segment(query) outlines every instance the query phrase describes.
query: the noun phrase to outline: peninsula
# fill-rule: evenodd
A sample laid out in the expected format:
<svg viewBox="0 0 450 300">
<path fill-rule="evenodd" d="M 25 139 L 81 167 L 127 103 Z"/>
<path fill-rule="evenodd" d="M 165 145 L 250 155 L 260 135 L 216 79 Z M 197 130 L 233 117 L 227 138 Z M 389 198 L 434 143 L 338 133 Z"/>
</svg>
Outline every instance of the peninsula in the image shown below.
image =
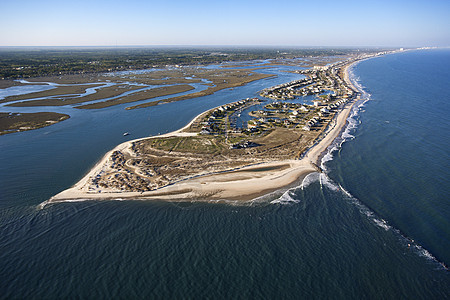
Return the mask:
<svg viewBox="0 0 450 300">
<path fill-rule="evenodd" d="M 83 201 L 89 199 L 126 199 L 135 200 L 142 199 L 219 201 L 224 200 L 250 200 L 302 180 L 307 174 L 321 170 L 317 165 L 320 156 L 340 133 L 355 101 L 362 95 L 349 79 L 348 68 L 356 61 L 375 55 L 362 55 L 324 66 L 299 71 L 306 78 L 262 90 L 259 95 L 269 100 L 255 98 L 245 99 L 209 110 L 199 115 L 182 129 L 167 134 L 131 141 L 121 144 L 106 154 L 102 160 L 81 180 L 74 186 L 56 195 L 43 204 L 67 201 Z M 289 101 L 294 95 L 318 95 L 312 105 L 301 104 Z M 243 111 L 253 109 L 249 114 L 253 118 L 240 128 L 235 120 Z"/>
</svg>

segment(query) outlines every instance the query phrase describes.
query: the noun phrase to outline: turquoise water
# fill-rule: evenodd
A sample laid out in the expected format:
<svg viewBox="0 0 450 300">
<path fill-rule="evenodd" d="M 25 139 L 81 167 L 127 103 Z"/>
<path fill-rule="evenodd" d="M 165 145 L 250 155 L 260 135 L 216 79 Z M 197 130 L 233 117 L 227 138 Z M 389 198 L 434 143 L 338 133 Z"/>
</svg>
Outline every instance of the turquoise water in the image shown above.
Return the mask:
<svg viewBox="0 0 450 300">
<path fill-rule="evenodd" d="M 450 77 L 450 51 L 437 50 L 396 54 L 365 61 L 356 66 L 354 73 L 371 97 L 354 115 L 344 135 L 346 142 L 338 141 L 334 151 L 322 159 L 327 174 L 312 174 L 299 186 L 285 192 L 282 196 L 271 195 L 247 204 L 169 203 L 158 201 L 120 201 L 68 203 L 52 205 L 40 211 L 36 205 L 76 182 L 107 151 L 124 140 L 123 132 L 130 131 L 133 138 L 177 129 L 205 109 L 255 95 L 262 88 L 295 79 L 295 75 L 274 70 L 280 77 L 221 92 L 215 95 L 129 112 L 114 108 L 86 113 L 74 111 L 70 120 L 43 129 L 0 137 L 0 280 L 0 298 L 111 298 L 343 298 L 347 299 L 386 298 L 445 299 L 450 293 L 450 279 L 446 267 L 450 262 L 449 244 L 450 234 L 449 179 L 449 98 L 446 90 Z"/>
</svg>

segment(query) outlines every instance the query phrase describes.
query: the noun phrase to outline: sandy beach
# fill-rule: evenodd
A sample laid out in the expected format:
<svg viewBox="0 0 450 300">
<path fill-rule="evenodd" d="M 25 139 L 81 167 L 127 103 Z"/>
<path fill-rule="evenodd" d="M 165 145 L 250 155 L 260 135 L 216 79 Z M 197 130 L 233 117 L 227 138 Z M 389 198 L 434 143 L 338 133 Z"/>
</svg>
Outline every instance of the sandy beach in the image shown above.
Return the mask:
<svg viewBox="0 0 450 300">
<path fill-rule="evenodd" d="M 72 187 L 56 195 L 41 205 L 44 206 L 49 203 L 69 201 L 102 200 L 126 200 L 155 199 L 171 201 L 207 201 L 236 200 L 247 201 L 278 190 L 300 181 L 310 173 L 320 171 L 317 166 L 321 155 L 341 132 L 345 125 L 354 102 L 346 104 L 330 125 L 322 139 L 307 151 L 303 158 L 296 160 L 272 161 L 244 167 L 232 171 L 195 177 L 180 181 L 155 190 L 143 192 L 115 192 L 102 191 L 98 193 L 88 192 L 90 180 L 109 167 L 107 163 L 112 153 L 117 150 L 130 153 L 132 143 L 143 139 L 132 140 L 119 145 L 105 155 L 90 171 L 85 177 Z M 194 122 L 198 116 L 185 126 L 177 131 L 153 137 L 143 138 L 148 139 L 175 136 L 193 136 L 197 133 L 182 132 Z M 348 76 L 348 69 L 351 65 L 345 67 L 345 80 L 352 89 L 357 90 L 351 82 Z"/>
</svg>

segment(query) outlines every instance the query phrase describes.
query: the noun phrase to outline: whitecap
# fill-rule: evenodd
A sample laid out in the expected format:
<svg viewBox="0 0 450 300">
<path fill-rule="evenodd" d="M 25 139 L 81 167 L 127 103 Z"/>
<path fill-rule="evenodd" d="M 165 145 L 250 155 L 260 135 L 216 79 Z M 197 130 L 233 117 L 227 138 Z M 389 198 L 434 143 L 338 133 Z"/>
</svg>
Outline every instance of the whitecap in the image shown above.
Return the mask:
<svg viewBox="0 0 450 300">
<path fill-rule="evenodd" d="M 377 214 L 350 193 L 339 184 L 334 183 L 325 173 L 315 173 L 315 176 L 311 176 L 307 181 L 304 180 L 306 186 L 316 180 L 320 181 L 321 187 L 325 187 L 333 191 L 340 191 L 348 200 L 351 203 L 376 226 L 387 231 L 391 230 L 398 235 L 399 239 L 405 242 L 405 246 L 414 250 L 418 255 L 435 263 L 445 270 L 448 270 L 447 266 L 436 258 L 427 250 L 403 234 L 397 229 L 389 225 L 387 221 L 377 216 Z M 332 152 L 341 148 L 344 142 L 355 138 L 355 136 L 350 133 L 361 123 L 358 118 L 360 113 L 365 111 L 363 108 L 367 102 L 371 99 L 371 94 L 364 90 L 364 88 L 359 82 L 359 78 L 356 79 L 351 69 L 349 73 L 351 79 L 354 84 L 362 93 L 360 103 L 354 106 L 347 120 L 347 124 L 342 133 L 340 139 L 335 140 L 333 146 L 329 146 L 327 153 L 322 157 L 321 164 L 321 168 L 326 172 L 325 163 L 332 160 L 333 156 Z"/>
<path fill-rule="evenodd" d="M 319 178 L 320 173 L 316 172 L 315 172 L 307 175 L 303 180 L 300 186 L 300 187 L 302 190 L 310 185 L 311 183 L 316 182 L 320 179 Z"/>
<path fill-rule="evenodd" d="M 414 243 L 414 244 L 412 247 L 417 253 L 420 256 L 434 263 L 437 263 L 439 267 L 447 271 L 448 271 L 448 267 L 444 263 L 440 261 L 427 250 L 420 245 L 416 243 Z M 410 244 L 407 245 L 410 246 Z"/>
<path fill-rule="evenodd" d="M 327 162 L 332 160 L 333 158 L 333 153 L 332 155 L 333 150 L 331 150 L 327 152 L 323 157 L 321 161 L 321 165 L 322 165 Z M 336 146 L 334 146 L 335 150 L 338 150 Z"/>
<path fill-rule="evenodd" d="M 277 199 L 274 200 L 269 203 L 274 204 L 289 204 L 298 203 L 301 201 L 297 199 L 294 199 L 292 196 L 293 190 L 297 189 L 297 187 L 289 190 L 288 190 L 284 193 Z"/>
<path fill-rule="evenodd" d="M 349 193 L 351 192 L 349 192 L 343 188 L 340 184 L 338 184 L 340 189 L 346 196 L 350 198 L 355 198 Z"/>
<path fill-rule="evenodd" d="M 333 191 L 339 191 L 340 189 L 340 187 L 336 184 L 324 173 L 320 173 L 320 180 L 321 186 L 327 187 L 329 189 Z"/>
<path fill-rule="evenodd" d="M 355 136 L 351 134 L 346 131 L 345 130 L 342 134 L 342 138 L 345 140 L 354 139 L 355 137 Z M 342 143 L 341 144 L 342 146 Z"/>
<path fill-rule="evenodd" d="M 381 220 L 372 216 L 374 215 L 372 213 L 371 216 L 373 221 L 377 226 L 382 228 L 386 230 L 387 232 L 390 228 L 391 230 L 391 226 L 389 226 L 385 220 L 381 219 Z"/>
<path fill-rule="evenodd" d="M 377 226 L 387 231 L 391 230 L 396 233 L 401 241 L 404 242 L 405 246 L 406 247 L 414 249 L 418 255 L 438 264 L 440 268 L 448 270 L 447 266 L 441 262 L 435 257 L 427 250 L 417 243 L 412 239 L 405 236 L 400 230 L 389 225 L 387 221 L 377 216 L 376 213 L 371 210 L 355 197 L 348 191 L 338 184 L 341 192 L 349 199 L 352 204 L 356 206 L 363 215 L 364 215 Z"/>
</svg>

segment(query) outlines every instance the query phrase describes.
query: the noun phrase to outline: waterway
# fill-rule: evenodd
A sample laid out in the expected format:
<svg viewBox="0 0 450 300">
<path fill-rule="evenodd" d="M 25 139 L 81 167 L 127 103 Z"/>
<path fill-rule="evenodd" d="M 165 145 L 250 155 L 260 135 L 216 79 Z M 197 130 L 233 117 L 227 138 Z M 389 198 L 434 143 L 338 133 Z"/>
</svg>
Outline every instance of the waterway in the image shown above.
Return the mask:
<svg viewBox="0 0 450 300">
<path fill-rule="evenodd" d="M 171 203 L 160 201 L 93 201 L 55 204 L 39 210 L 39 204 L 78 181 L 106 152 L 123 141 L 176 130 L 207 109 L 256 95 L 263 88 L 298 79 L 300 75 L 283 72 L 283 66 L 264 70 L 279 76 L 205 97 L 128 111 L 121 106 L 89 111 L 58 107 L 72 116 L 68 120 L 43 129 L 0 136 L 0 297 L 9 298 L 213 298 L 386 298 L 445 299 L 450 293 L 450 279 L 446 265 L 450 264 L 449 155 L 449 99 L 446 89 L 450 74 L 450 51 L 435 50 L 400 53 L 360 62 L 352 72 L 372 98 L 353 114 L 343 138 L 323 161 L 324 174 L 312 173 L 301 185 L 290 190 L 280 197 L 274 196 L 240 205 L 209 203 Z M 122 132 L 131 132 L 130 136 L 123 137 Z"/>
</svg>

